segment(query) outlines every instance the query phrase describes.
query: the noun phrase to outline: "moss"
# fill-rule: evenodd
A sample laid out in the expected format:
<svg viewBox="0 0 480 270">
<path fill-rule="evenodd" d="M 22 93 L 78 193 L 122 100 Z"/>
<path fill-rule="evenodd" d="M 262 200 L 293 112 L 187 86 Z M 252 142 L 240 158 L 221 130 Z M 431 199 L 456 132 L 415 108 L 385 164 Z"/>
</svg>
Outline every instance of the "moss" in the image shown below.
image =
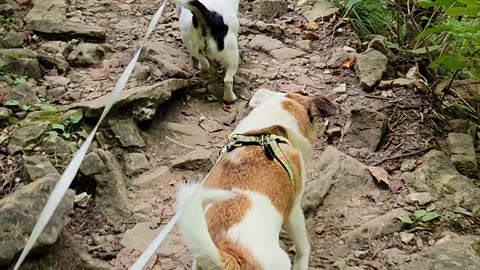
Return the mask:
<svg viewBox="0 0 480 270">
<path fill-rule="evenodd" d="M 60 112 L 56 111 L 37 111 L 30 113 L 24 121 L 29 122 L 42 122 L 55 123 L 59 123 L 60 119 Z"/>
</svg>

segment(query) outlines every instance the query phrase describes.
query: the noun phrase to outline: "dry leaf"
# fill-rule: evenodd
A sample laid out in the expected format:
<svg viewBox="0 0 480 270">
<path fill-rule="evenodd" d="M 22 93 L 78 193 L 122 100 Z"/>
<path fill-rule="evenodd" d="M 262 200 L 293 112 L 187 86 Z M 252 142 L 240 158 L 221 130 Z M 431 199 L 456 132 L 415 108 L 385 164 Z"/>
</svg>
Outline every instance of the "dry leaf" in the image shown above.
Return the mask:
<svg viewBox="0 0 480 270">
<path fill-rule="evenodd" d="M 321 38 L 317 35 L 312 33 L 308 33 L 304 35 L 303 40 L 318 40 Z"/>
<path fill-rule="evenodd" d="M 89 71 L 89 73 L 93 81 L 97 81 L 104 80 L 108 78 L 108 73 L 106 69 L 104 68 L 91 68 Z"/>
<path fill-rule="evenodd" d="M 383 168 L 382 167 L 368 166 L 368 169 L 374 178 L 380 183 L 382 182 L 388 185 L 390 184 L 388 172 Z"/>
<path fill-rule="evenodd" d="M 355 59 L 347 59 L 346 61 L 342 63 L 341 67 L 347 69 L 351 69 L 353 66 L 355 62 Z"/>
<path fill-rule="evenodd" d="M 304 29 L 307 30 L 313 31 L 318 29 L 319 27 L 319 25 L 315 22 L 310 22 L 304 25 Z"/>
</svg>

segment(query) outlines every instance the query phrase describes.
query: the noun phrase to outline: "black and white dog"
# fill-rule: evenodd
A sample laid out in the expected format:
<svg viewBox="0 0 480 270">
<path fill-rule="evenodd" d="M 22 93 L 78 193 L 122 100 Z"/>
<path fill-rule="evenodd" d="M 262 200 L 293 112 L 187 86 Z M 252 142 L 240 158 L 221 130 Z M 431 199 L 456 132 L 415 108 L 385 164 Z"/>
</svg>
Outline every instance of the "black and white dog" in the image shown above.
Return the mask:
<svg viewBox="0 0 480 270">
<path fill-rule="evenodd" d="M 179 25 L 183 42 L 193 58 L 198 59 L 198 68 L 202 71 L 206 71 L 210 69 L 210 65 L 209 61 L 217 61 L 223 65 L 225 69 L 224 84 L 224 92 L 223 99 L 225 103 L 233 103 L 237 98 L 233 91 L 233 77 L 237 71 L 239 59 L 238 40 L 239 22 L 237 16 L 239 5 L 239 0 L 176 0 L 179 17 Z"/>
</svg>

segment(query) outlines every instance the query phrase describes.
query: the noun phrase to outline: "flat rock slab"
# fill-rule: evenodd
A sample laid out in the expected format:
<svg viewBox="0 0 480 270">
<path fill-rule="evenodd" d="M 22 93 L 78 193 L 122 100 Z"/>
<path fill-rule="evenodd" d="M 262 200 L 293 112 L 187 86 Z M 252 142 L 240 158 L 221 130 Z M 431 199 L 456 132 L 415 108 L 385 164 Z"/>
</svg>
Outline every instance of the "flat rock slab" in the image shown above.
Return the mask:
<svg viewBox="0 0 480 270">
<path fill-rule="evenodd" d="M 343 141 L 344 144 L 355 148 L 368 148 L 372 151 L 377 151 L 384 136 L 388 125 L 388 118 L 384 114 L 369 108 L 352 109 L 349 122 L 349 126 L 344 136 Z"/>
<path fill-rule="evenodd" d="M 26 243 L 28 236 L 32 231 L 35 224 L 55 185 L 60 177 L 58 173 L 48 175 L 16 190 L 13 194 L 8 195 L 0 200 L 0 265 L 6 264 L 22 251 Z M 34 247 L 36 249 L 54 244 L 57 240 L 60 233 L 65 224 L 65 220 L 68 214 L 73 208 L 75 191 L 69 190 L 63 198 L 47 226 L 40 236 Z"/>
<path fill-rule="evenodd" d="M 172 167 L 177 168 L 193 170 L 209 171 L 213 167 L 212 152 L 200 147 L 198 147 L 184 155 L 179 157 L 172 161 Z"/>
<path fill-rule="evenodd" d="M 178 79 L 169 79 L 164 81 L 153 84 L 153 85 L 137 87 L 123 90 L 120 95 L 116 103 L 113 105 L 113 109 L 119 109 L 142 103 L 152 102 L 156 106 L 160 106 L 170 99 L 174 92 L 196 85 L 196 82 L 190 80 Z M 89 101 L 85 101 L 63 106 L 61 109 L 66 111 L 72 109 L 82 109 L 85 113 L 85 117 L 98 118 L 101 114 L 104 107 L 111 98 L 111 94 L 110 93 L 106 95 Z"/>
<path fill-rule="evenodd" d="M 337 7 L 331 2 L 326 0 L 317 0 L 311 9 L 303 13 L 303 15 L 308 21 L 309 22 L 314 22 L 320 18 L 327 19 L 332 16 L 339 11 Z"/>
<path fill-rule="evenodd" d="M 123 147 L 145 147 L 146 145 L 145 141 L 141 136 L 137 127 L 134 121 L 130 118 L 126 119 L 113 119 L 109 121 L 110 128 L 115 135 L 119 140 Z"/>
<path fill-rule="evenodd" d="M 90 26 L 83 24 L 74 22 L 64 21 L 59 22 L 54 20 L 46 19 L 41 19 L 39 20 L 34 20 L 27 24 L 27 30 L 32 31 L 41 36 L 47 39 L 54 40 L 60 40 L 67 41 L 73 39 L 82 39 L 87 41 L 104 42 L 106 39 L 106 30 L 103 28 L 94 26 Z"/>
<path fill-rule="evenodd" d="M 15 129 L 12 134 L 10 141 L 7 147 L 10 154 L 12 154 L 22 150 L 24 146 L 25 146 L 29 143 L 36 141 L 47 131 L 49 124 L 47 123 L 33 123 L 26 126 Z"/>
<path fill-rule="evenodd" d="M 187 78 L 191 76 L 187 71 L 191 61 L 189 55 L 181 51 L 171 47 L 161 42 L 147 42 L 141 52 L 140 57 L 140 61 L 149 61 L 155 63 L 162 72 L 165 75 L 170 78 Z"/>
</svg>

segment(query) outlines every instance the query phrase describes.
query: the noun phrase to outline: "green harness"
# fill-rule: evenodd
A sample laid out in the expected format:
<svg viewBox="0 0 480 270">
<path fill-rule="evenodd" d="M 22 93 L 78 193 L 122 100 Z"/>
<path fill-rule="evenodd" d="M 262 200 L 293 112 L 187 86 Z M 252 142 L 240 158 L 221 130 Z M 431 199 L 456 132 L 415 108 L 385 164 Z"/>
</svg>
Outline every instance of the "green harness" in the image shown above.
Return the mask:
<svg viewBox="0 0 480 270">
<path fill-rule="evenodd" d="M 295 182 L 294 173 L 291 165 L 286 155 L 281 149 L 277 143 L 285 143 L 291 145 L 289 141 L 284 137 L 272 134 L 270 135 L 248 136 L 243 135 L 239 134 L 234 134 L 227 137 L 227 143 L 222 150 L 221 153 L 229 152 L 236 148 L 248 145 L 261 145 L 264 149 L 267 158 L 271 160 L 276 159 L 281 163 L 284 168 L 288 173 L 293 186 L 294 186 Z"/>
</svg>

